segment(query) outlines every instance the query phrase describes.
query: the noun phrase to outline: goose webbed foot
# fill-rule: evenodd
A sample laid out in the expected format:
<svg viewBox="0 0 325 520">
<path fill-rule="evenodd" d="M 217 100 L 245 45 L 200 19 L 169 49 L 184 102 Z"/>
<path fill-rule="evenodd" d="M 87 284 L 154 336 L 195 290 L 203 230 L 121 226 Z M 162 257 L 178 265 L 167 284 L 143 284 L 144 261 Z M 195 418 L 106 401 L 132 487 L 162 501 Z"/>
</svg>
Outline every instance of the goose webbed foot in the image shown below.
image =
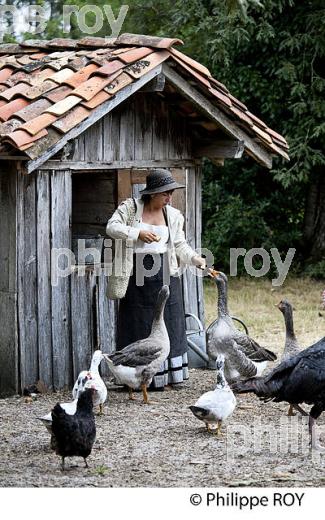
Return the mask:
<svg viewBox="0 0 325 520">
<path fill-rule="evenodd" d="M 129 396 L 129 400 L 136 400 L 135 395 L 134 397 L 133 391 L 131 387 L 129 387 L 128 390 Z"/>
<path fill-rule="evenodd" d="M 84 458 L 85 466 L 85 468 L 89 468 L 86 458 Z"/>
<path fill-rule="evenodd" d="M 288 411 L 287 415 L 291 417 L 292 416 L 296 416 L 296 414 L 293 410 L 293 405 L 290 405 Z"/>
</svg>

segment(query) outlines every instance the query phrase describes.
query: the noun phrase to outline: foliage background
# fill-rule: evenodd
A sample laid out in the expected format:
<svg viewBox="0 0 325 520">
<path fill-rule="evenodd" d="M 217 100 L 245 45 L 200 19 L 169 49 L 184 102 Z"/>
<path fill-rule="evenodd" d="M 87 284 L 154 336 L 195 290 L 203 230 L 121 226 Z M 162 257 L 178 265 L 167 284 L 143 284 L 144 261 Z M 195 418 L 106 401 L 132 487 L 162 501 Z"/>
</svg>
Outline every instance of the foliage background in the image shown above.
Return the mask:
<svg viewBox="0 0 325 520">
<path fill-rule="evenodd" d="M 110 4 L 116 14 L 121 5 L 129 4 L 129 11 L 121 32 L 181 37 L 185 43 L 182 50 L 208 67 L 217 79 L 226 84 L 231 93 L 247 105 L 250 110 L 287 139 L 290 146 L 290 163 L 275 158 L 272 171 L 267 171 L 249 158 L 226 161 L 224 168 L 218 168 L 207 162 L 204 169 L 203 200 L 203 244 L 213 251 L 218 267 L 227 270 L 229 262 L 229 247 L 265 247 L 277 247 L 284 257 L 289 247 L 298 248 L 292 268 L 319 278 L 325 278 L 325 203 L 324 146 L 325 122 L 324 79 L 323 75 L 325 43 L 324 26 L 324 3 L 319 0 L 159 0 L 108 1 L 98 0 L 95 5 Z M 81 36 L 77 24 L 73 22 L 70 36 L 62 32 L 62 8 L 64 4 L 87 5 L 87 0 L 50 1 L 52 15 L 43 37 L 50 38 L 60 36 L 77 38 Z M 107 23 L 97 35 L 110 35 L 110 28 Z M 20 0 L 8 3 L 23 5 L 31 2 Z M 90 25 L 94 22 L 91 15 L 88 20 Z M 35 3 L 46 4 L 42 0 Z M 24 38 L 34 36 L 25 34 Z"/>
</svg>

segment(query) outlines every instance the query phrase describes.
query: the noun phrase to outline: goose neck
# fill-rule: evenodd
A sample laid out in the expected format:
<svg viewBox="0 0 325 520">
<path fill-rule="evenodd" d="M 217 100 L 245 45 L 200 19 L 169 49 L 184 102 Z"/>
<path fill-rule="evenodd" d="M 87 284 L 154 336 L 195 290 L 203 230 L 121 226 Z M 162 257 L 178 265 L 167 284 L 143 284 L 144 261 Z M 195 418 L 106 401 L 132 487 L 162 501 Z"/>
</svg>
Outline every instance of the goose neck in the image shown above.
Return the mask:
<svg viewBox="0 0 325 520">
<path fill-rule="evenodd" d="M 218 285 L 218 312 L 219 316 L 223 316 L 228 315 L 227 294 L 227 288 L 225 283 L 221 283 L 219 284 Z"/>
</svg>

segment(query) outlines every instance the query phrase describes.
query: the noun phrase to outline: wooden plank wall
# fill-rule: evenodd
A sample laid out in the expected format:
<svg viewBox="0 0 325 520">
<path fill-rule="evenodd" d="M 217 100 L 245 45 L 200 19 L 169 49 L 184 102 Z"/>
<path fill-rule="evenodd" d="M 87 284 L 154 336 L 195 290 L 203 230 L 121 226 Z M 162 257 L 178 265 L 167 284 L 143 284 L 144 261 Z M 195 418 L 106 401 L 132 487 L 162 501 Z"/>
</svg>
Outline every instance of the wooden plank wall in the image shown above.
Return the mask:
<svg viewBox="0 0 325 520">
<path fill-rule="evenodd" d="M 19 384 L 18 377 L 18 355 L 17 320 L 16 254 L 16 164 L 8 163 L 3 161 L 1 164 L 0 177 L 0 395 L 3 396 L 17 393 Z"/>
<path fill-rule="evenodd" d="M 43 171 L 26 176 L 18 172 L 17 183 L 17 244 L 18 326 L 20 365 L 20 383 L 21 389 L 41 378 L 49 388 L 61 388 L 71 383 L 70 326 L 70 284 L 68 278 L 60 278 L 56 286 L 51 286 L 51 248 L 71 248 L 71 182 L 70 173 L 66 171 L 55 172 Z"/>
<path fill-rule="evenodd" d="M 202 212 L 201 208 L 202 204 L 201 199 L 201 168 L 198 166 L 191 168 L 186 168 L 186 209 L 184 212 L 185 216 L 185 231 L 188 243 L 194 249 L 201 248 L 201 224 Z M 202 277 L 196 276 L 197 272 L 195 267 L 190 267 L 185 272 L 183 278 L 184 304 L 186 312 L 195 314 L 204 324 L 204 312 L 203 289 Z M 190 325 L 194 327 L 194 322 Z M 180 178 L 178 182 L 182 182 Z"/>
<path fill-rule="evenodd" d="M 85 276 L 80 276 L 78 268 L 69 277 L 59 278 L 56 285 L 51 284 L 52 263 L 51 248 L 72 248 L 72 193 L 76 194 L 75 220 L 75 231 L 80 234 L 104 232 L 106 220 L 114 210 L 115 185 L 116 177 L 113 172 L 100 172 L 93 174 L 74 174 L 78 184 L 73 192 L 71 171 L 42 170 L 28 176 L 18 173 L 17 194 L 19 203 L 17 207 L 17 235 L 18 253 L 17 258 L 19 359 L 20 390 L 41 378 L 49 389 L 60 389 L 71 385 L 79 372 L 89 367 L 92 353 L 98 347 L 109 353 L 115 350 L 116 303 L 108 301 L 105 295 L 107 280 L 103 272 L 98 278 L 93 268 L 87 267 Z M 15 293 L 4 296 L 0 293 L 1 318 L 9 321 L 8 314 L 14 315 Z M 1 342 L 0 356 L 6 354 L 16 329 L 12 320 L 12 330 L 8 326 Z M 8 286 L 9 280 L 16 280 L 13 275 L 9 276 L 3 248 L 1 260 Z M 97 210 L 101 216 L 101 222 L 96 220 L 96 198 L 99 202 Z M 59 267 L 64 268 L 67 260 L 61 256 Z M 4 202 L 5 190 L 1 189 L 1 197 Z M 0 280 L 4 287 L 4 274 Z M 6 214 L 7 221 L 10 217 L 9 210 Z M 3 381 L 7 389 L 9 382 Z M 3 237 L 3 242 L 11 243 Z M 104 210 L 100 204 L 106 204 Z M 86 201 L 83 196 L 87 192 Z M 103 217 L 107 209 L 108 215 Z"/>
<path fill-rule="evenodd" d="M 76 139 L 76 144 L 74 152 L 71 158 L 72 161 L 102 161 L 107 162 L 133 160 L 142 160 L 146 159 L 155 160 L 191 158 L 191 144 L 190 133 L 186 125 L 186 121 L 175 114 L 167 107 L 162 98 L 154 94 L 138 93 L 95 124 L 82 135 Z"/>
<path fill-rule="evenodd" d="M 17 274 L 18 306 L 20 370 L 20 378 L 22 387 L 36 382 L 39 376 L 38 363 L 38 327 L 37 290 L 37 238 L 36 185 L 36 172 L 28 176 L 18 172 L 17 183 Z"/>
</svg>

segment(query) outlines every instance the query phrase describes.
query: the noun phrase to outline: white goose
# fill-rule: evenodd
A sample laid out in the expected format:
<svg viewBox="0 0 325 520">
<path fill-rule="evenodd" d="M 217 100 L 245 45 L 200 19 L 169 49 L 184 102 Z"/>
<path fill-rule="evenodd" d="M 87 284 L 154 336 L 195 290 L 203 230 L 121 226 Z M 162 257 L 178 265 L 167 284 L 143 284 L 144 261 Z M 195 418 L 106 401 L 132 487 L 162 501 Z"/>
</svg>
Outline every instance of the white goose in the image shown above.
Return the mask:
<svg viewBox="0 0 325 520">
<path fill-rule="evenodd" d="M 217 381 L 216 388 L 212 391 L 204 393 L 197 401 L 194 406 L 189 407 L 196 418 L 204 422 L 208 431 L 211 432 L 216 432 L 217 436 L 220 432 L 221 426 L 223 421 L 232 414 L 236 406 L 236 399 L 224 376 L 224 363 L 225 359 L 223 355 L 219 354 L 216 361 L 217 377 Z M 211 426 L 216 426 L 216 428 L 211 428 Z"/>
<path fill-rule="evenodd" d="M 169 296 L 169 287 L 165 284 L 158 294 L 151 331 L 150 335 L 146 338 L 135 342 L 116 352 L 110 355 L 104 354 L 106 360 L 112 373 L 120 383 L 128 386 L 130 399 L 134 399 L 132 390 L 142 388 L 144 403 L 149 404 L 147 389 L 156 373 L 157 373 L 168 356 L 170 351 L 170 342 L 164 319 L 164 310 L 166 302 Z"/>
<path fill-rule="evenodd" d="M 93 354 L 92 358 L 91 365 L 88 371 L 86 370 L 80 372 L 72 390 L 72 395 L 74 400 L 77 400 L 84 388 L 87 381 L 91 381 L 91 386 L 96 390 L 94 400 L 94 407 L 99 406 L 100 414 L 104 413 L 103 412 L 103 405 L 107 398 L 107 388 L 99 373 L 98 368 L 102 359 L 104 358 L 103 354 L 101 350 L 96 350 Z"/>
</svg>

